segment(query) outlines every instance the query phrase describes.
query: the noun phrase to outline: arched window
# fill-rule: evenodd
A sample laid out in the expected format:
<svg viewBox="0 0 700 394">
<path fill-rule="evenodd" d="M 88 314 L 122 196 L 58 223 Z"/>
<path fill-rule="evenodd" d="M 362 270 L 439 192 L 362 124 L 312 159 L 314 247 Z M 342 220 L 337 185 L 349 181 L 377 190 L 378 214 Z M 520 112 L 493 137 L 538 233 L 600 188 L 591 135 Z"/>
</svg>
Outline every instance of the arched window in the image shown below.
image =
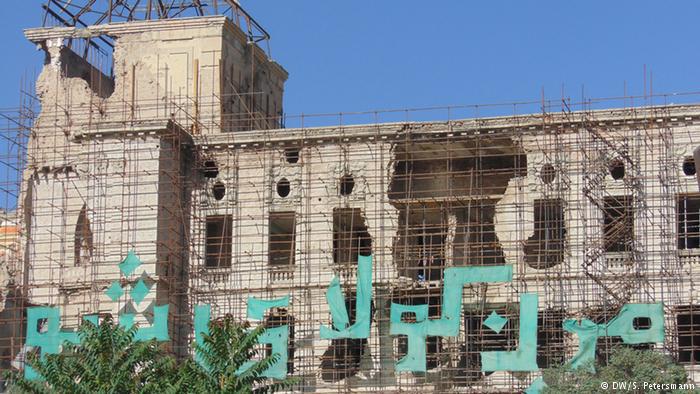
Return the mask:
<svg viewBox="0 0 700 394">
<path fill-rule="evenodd" d="M 93 253 L 93 235 L 90 227 L 90 223 L 87 214 L 87 208 L 84 204 L 78 217 L 78 218 L 75 230 L 74 247 L 74 261 L 75 267 L 89 263 Z"/>
</svg>

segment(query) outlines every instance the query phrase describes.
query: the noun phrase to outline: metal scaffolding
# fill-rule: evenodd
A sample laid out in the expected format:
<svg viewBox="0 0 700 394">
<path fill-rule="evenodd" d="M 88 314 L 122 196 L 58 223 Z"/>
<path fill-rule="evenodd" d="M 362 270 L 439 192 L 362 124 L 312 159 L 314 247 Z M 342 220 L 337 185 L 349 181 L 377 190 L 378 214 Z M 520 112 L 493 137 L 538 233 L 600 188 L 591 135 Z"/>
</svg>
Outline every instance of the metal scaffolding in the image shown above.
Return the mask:
<svg viewBox="0 0 700 394">
<path fill-rule="evenodd" d="M 26 308 L 38 305 L 60 307 L 63 328 L 76 328 L 84 314 L 132 314 L 147 327 L 157 319 L 156 307 L 168 305 L 167 324 L 171 352 L 181 358 L 191 353 L 194 334 L 193 309 L 200 304 L 210 304 L 213 318 L 229 314 L 246 321 L 249 296 L 272 300 L 289 295 L 289 304 L 267 310 L 260 324 L 289 327 L 287 373 L 302 378 L 298 391 L 332 392 L 433 390 L 437 392 L 511 392 L 526 389 L 540 372 L 482 371 L 482 352 L 515 351 L 520 343 L 522 298 L 526 294 L 537 294 L 537 366 L 544 369 L 571 360 L 578 348 L 577 337 L 563 328 L 565 318 L 606 324 L 630 303 L 663 303 L 666 330 L 663 343 L 633 345 L 667 352 L 694 373 L 700 358 L 700 334 L 695 277 L 700 256 L 700 197 L 692 151 L 700 141 L 700 105 L 666 105 L 666 95 L 573 101 L 567 98 L 531 102 L 306 116 L 286 116 L 255 79 L 261 49 L 251 42 L 248 85 L 219 59 L 205 66 L 196 59 L 187 64 L 184 89 L 170 90 L 173 68 L 159 64 L 148 89 L 158 91 L 158 98 L 140 98 L 136 82 L 147 72 L 129 64 L 116 74 L 113 55 L 91 58 L 67 41 L 61 55 L 89 71 L 78 76 L 65 69 L 49 75 L 56 91 L 43 90 L 41 100 L 25 90 L 21 109 L 2 111 L 1 193 L 6 209 L 16 209 L 3 228 L 15 228 L 4 255 L 8 290 L 3 291 L 1 368 L 23 366 Z M 394 366 L 410 349 L 405 335 L 391 335 L 391 303 L 426 307 L 429 320 L 444 317 L 445 272 L 450 268 L 513 266 L 510 282 L 467 284 L 461 293 L 458 335 L 426 337 L 426 372 L 399 371 Z M 370 333 L 364 338 L 320 338 L 320 326 L 333 324 L 326 294 L 337 276 L 350 325 L 358 308 L 358 259 L 372 255 Z M 183 9 L 198 9 L 198 1 L 163 11 L 149 1 L 138 6 L 124 2 L 89 23 L 148 9 L 140 21 L 174 17 Z M 75 27 L 89 12 L 69 10 L 69 2 L 48 1 L 47 14 Z M 604 362 L 620 337 L 600 337 L 596 357 Z M 45 40 L 52 31 L 27 33 L 34 40 Z M 402 323 L 420 322 L 419 315 L 406 315 Z M 693 102 L 698 93 L 674 95 Z M 651 323 L 635 320 L 636 330 Z"/>
</svg>

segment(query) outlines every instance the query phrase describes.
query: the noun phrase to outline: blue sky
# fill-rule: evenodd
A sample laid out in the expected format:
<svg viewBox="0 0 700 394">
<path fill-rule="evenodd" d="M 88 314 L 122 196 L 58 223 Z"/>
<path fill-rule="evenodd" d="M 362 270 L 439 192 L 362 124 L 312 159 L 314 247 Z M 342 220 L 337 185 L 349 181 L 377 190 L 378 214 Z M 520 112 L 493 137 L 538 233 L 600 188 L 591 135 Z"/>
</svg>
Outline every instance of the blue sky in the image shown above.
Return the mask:
<svg viewBox="0 0 700 394">
<path fill-rule="evenodd" d="M 558 99 L 563 91 L 577 101 L 583 93 L 588 97 L 622 96 L 626 82 L 628 94 L 643 95 L 644 64 L 652 74 L 654 92 L 681 92 L 700 91 L 700 54 L 695 47 L 700 1 L 657 2 L 647 1 L 420 1 L 411 0 L 337 1 L 320 0 L 268 1 L 241 0 L 244 6 L 272 35 L 272 56 L 291 73 L 286 88 L 285 109 L 288 114 L 332 113 L 389 109 L 539 100 L 543 89 L 547 98 Z M 40 0 L 15 0 L 7 3 L 0 28 L 4 61 L 0 63 L 0 78 L 3 88 L 0 98 L 0 107 L 16 106 L 21 75 L 36 75 L 44 58 L 22 35 L 22 28 L 40 25 L 41 19 Z M 508 107 L 496 110 L 508 114 Z"/>
<path fill-rule="evenodd" d="M 696 19 L 700 12 L 700 1 L 655 2 L 646 0 L 588 1 L 465 1 L 367 0 L 345 1 L 311 0 L 281 1 L 241 0 L 246 9 L 272 34 L 272 56 L 290 72 L 285 97 L 286 114 L 313 114 L 514 102 L 538 102 L 543 94 L 556 102 L 563 94 L 573 99 L 622 96 L 626 92 L 630 95 L 644 95 L 644 69 L 646 64 L 648 90 L 653 78 L 654 93 L 700 92 L 700 53 L 696 48 L 698 33 Z M 44 55 L 23 38 L 22 29 L 41 25 L 41 0 L 5 0 L 0 26 L 2 60 L 0 64 L 0 108 L 17 107 L 21 77 L 33 79 L 41 68 Z M 395 112 L 378 116 L 332 116 L 305 120 L 305 125 L 455 118 L 540 111 L 537 104 L 522 106 L 504 106 L 453 111 L 436 110 L 411 113 Z M 13 192 L 0 191 L 0 207 L 11 207 L 14 203 Z M 0 164 L 0 180 L 12 179 L 15 169 Z M 667 102 L 700 102 L 700 95 L 668 98 Z M 597 107 L 646 104 L 638 99 L 634 103 L 621 101 L 601 103 Z M 11 153 L 6 143 L 0 143 L 4 157 Z M 287 127 L 299 125 L 299 118 L 287 120 Z"/>
</svg>

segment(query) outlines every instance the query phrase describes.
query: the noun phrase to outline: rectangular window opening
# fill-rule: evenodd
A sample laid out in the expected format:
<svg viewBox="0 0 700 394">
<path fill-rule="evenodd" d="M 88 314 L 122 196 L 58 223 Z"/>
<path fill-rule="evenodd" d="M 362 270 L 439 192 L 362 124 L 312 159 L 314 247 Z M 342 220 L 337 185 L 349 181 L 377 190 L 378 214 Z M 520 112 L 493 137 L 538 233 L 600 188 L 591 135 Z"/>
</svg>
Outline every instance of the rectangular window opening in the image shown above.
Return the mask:
<svg viewBox="0 0 700 394">
<path fill-rule="evenodd" d="M 537 363 L 540 368 L 547 368 L 559 366 L 563 364 L 565 360 L 565 356 L 564 331 L 562 323 L 566 318 L 566 311 L 561 309 L 549 309 L 538 312 L 537 337 Z"/>
<path fill-rule="evenodd" d="M 232 227 L 233 221 L 231 215 L 221 215 L 217 216 L 208 216 L 206 219 L 206 255 L 205 264 L 206 268 L 221 268 L 230 267 L 232 255 L 231 251 L 232 243 Z"/>
<path fill-rule="evenodd" d="M 295 239 L 296 221 L 294 212 L 271 212 L 269 218 L 269 264 L 272 266 L 290 266 L 295 264 Z"/>
<path fill-rule="evenodd" d="M 604 242 L 605 252 L 630 252 L 632 249 L 632 242 L 634 234 L 634 216 L 632 208 L 632 200 L 630 196 L 615 196 L 613 197 L 608 197 L 604 199 Z"/>
<path fill-rule="evenodd" d="M 693 195 L 682 195 L 678 197 L 677 206 L 678 240 L 678 250 L 695 249 L 700 248 L 700 193 Z"/>
<path fill-rule="evenodd" d="M 700 306 L 696 305 L 686 305 L 678 307 L 678 311 L 676 316 L 678 349 L 678 362 L 685 364 L 696 364 L 700 363 Z"/>
</svg>

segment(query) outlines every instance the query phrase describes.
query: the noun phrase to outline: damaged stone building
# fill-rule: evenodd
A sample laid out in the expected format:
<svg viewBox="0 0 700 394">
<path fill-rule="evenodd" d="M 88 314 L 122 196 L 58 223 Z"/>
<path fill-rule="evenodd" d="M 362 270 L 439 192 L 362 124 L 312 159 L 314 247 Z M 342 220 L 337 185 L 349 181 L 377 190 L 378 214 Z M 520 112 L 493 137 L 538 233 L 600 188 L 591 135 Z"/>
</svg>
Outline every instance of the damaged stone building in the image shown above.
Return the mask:
<svg viewBox="0 0 700 394">
<path fill-rule="evenodd" d="M 144 326 L 156 323 L 159 307 L 166 306 L 169 349 L 179 357 L 190 353 L 195 328 L 194 307 L 210 304 L 212 319 L 228 314 L 246 320 L 249 297 L 268 300 L 290 296 L 287 306 L 268 308 L 260 324 L 289 327 L 287 373 L 301 378 L 299 392 L 365 391 L 508 392 L 525 390 L 540 376 L 540 371 L 483 371 L 482 352 L 508 352 L 520 348 L 522 295 L 537 295 L 536 365 L 540 370 L 574 358 L 579 341 L 561 322 L 569 318 L 607 324 L 628 304 L 663 304 L 663 340 L 633 345 L 667 352 L 693 372 L 700 361 L 700 310 L 694 276 L 700 262 L 700 199 L 693 152 L 700 142 L 700 105 L 674 105 L 574 111 L 564 110 L 497 117 L 286 128 L 282 104 L 287 71 L 273 61 L 249 27 L 228 14 L 30 28 L 24 35 L 47 55 L 35 88 L 42 107 L 28 135 L 18 204 L 21 227 L 17 283 L 28 305 L 58 307 L 63 329 L 74 329 L 87 314 L 131 314 Z M 448 268 L 512 266 L 512 279 L 502 283 L 475 283 L 463 286 L 458 336 L 427 336 L 425 344 L 426 371 L 400 371 L 394 366 L 410 350 L 407 336 L 392 334 L 392 304 L 427 305 L 427 319 L 444 316 L 443 276 Z M 349 324 L 355 323 L 358 263 L 362 256 L 372 256 L 370 330 L 367 338 L 321 339 L 318 328 L 332 323 L 327 290 L 335 277 L 341 282 Z M 597 338 L 596 358 L 604 361 L 613 347 L 627 340 L 613 335 Z M 26 351 L 20 334 L 4 357 L 9 360 Z M 634 318 L 634 331 L 652 326 L 648 317 Z M 398 319 L 407 322 L 421 321 L 417 314 Z M 96 43 L 110 52 L 95 54 Z"/>
</svg>

